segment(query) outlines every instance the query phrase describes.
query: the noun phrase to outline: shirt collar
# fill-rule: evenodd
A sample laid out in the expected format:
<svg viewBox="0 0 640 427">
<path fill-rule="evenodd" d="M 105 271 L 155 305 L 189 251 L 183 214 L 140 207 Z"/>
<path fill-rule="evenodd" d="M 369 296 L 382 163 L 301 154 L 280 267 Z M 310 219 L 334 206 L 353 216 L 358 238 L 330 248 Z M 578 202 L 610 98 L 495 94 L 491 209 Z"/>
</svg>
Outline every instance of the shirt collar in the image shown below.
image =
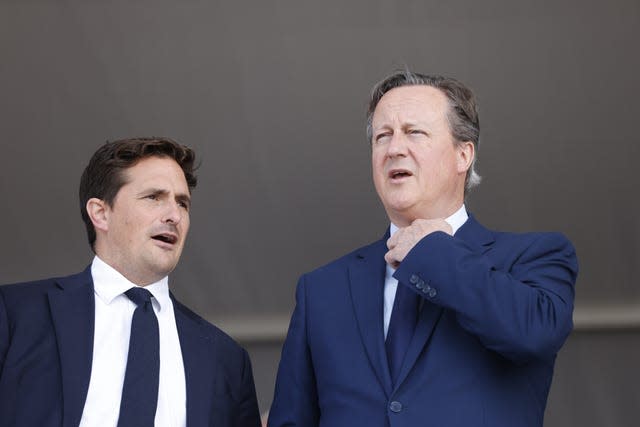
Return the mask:
<svg viewBox="0 0 640 427">
<path fill-rule="evenodd" d="M 465 223 L 468 218 L 468 215 L 464 203 L 460 208 L 450 216 L 444 219 L 451 226 L 452 230 L 452 235 L 454 235 L 461 226 Z M 392 235 L 399 229 L 395 224 L 391 222 L 390 225 L 390 235 Z"/>
<path fill-rule="evenodd" d="M 132 288 L 138 286 L 127 279 L 115 269 L 106 263 L 97 256 L 95 256 L 91 266 L 91 272 L 94 284 L 94 290 L 97 296 L 106 304 L 110 304 L 117 297 Z M 158 281 L 144 287 L 151 293 L 157 303 L 158 311 L 171 302 L 168 287 L 168 275 Z"/>
</svg>

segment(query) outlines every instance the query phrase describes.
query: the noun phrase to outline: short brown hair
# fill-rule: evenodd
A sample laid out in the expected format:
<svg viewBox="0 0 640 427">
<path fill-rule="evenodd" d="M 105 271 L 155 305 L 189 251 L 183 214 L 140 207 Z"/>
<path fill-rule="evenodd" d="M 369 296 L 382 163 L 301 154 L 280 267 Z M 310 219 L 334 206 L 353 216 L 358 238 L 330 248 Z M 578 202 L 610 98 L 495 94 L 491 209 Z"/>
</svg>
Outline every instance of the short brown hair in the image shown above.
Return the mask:
<svg viewBox="0 0 640 427">
<path fill-rule="evenodd" d="M 111 206 L 120 188 L 126 183 L 124 174 L 125 170 L 136 165 L 140 160 L 150 157 L 166 157 L 175 160 L 184 172 L 189 191 L 195 188 L 197 184 L 197 178 L 194 173 L 195 169 L 195 154 L 193 150 L 171 139 L 162 137 L 144 137 L 124 139 L 107 142 L 96 151 L 85 168 L 80 181 L 79 196 L 81 215 L 85 224 L 89 243 L 93 250 L 96 237 L 96 233 L 92 222 L 86 210 L 86 205 L 89 199 L 96 198 L 103 200 L 107 205 Z"/>
<path fill-rule="evenodd" d="M 465 183 L 465 193 L 480 183 L 481 178 L 475 170 L 475 166 L 478 150 L 480 130 L 476 99 L 472 91 L 462 83 L 453 78 L 436 75 L 426 75 L 404 70 L 395 73 L 376 84 L 372 90 L 367 115 L 367 138 L 371 143 L 372 135 L 372 120 L 376 107 L 383 96 L 392 89 L 404 86 L 421 85 L 430 86 L 440 90 L 448 99 L 450 107 L 447 117 L 452 135 L 457 142 L 464 142 L 469 141 L 473 143 L 475 150 L 475 156 L 466 176 Z"/>
</svg>

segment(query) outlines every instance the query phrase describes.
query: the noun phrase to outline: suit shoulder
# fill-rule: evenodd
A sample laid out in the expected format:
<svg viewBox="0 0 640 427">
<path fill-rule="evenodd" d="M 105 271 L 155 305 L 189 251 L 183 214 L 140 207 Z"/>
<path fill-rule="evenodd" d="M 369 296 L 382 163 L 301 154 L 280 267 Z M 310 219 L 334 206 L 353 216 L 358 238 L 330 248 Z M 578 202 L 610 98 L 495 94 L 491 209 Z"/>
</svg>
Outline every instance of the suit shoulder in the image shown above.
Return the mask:
<svg viewBox="0 0 640 427">
<path fill-rule="evenodd" d="M 220 345 L 227 351 L 242 353 L 246 351 L 229 335 L 221 329 L 198 314 L 174 298 L 173 300 L 176 311 L 179 311 L 189 319 L 197 324 L 203 336 L 211 340 L 216 342 L 216 345 Z"/>
<path fill-rule="evenodd" d="M 17 283 L 8 284 L 0 286 L 0 293 L 7 299 L 12 298 L 27 299 L 31 297 L 38 297 L 46 293 L 56 286 L 54 285 L 62 278 L 58 277 L 53 278 L 41 279 L 40 280 Z"/>
<path fill-rule="evenodd" d="M 368 245 L 363 246 L 348 253 L 330 262 L 300 276 L 296 290 L 296 296 L 303 292 L 317 292 L 334 297 L 348 289 L 349 280 L 354 268 L 364 261 L 369 268 L 383 268 L 384 264 L 384 255 L 386 247 L 384 240 L 379 240 Z M 322 298 L 319 294 L 315 298 Z"/>
<path fill-rule="evenodd" d="M 498 254 L 503 254 L 508 253 L 510 258 L 516 263 L 527 265 L 531 265 L 530 263 L 548 262 L 552 262 L 558 265 L 566 265 L 576 276 L 579 268 L 577 256 L 575 248 L 568 238 L 563 234 L 559 232 L 531 232 L 523 233 L 495 232 L 495 246 Z"/>
<path fill-rule="evenodd" d="M 360 247 L 329 262 L 305 274 L 304 276 L 314 276 L 341 272 L 345 271 L 346 267 L 352 262 L 363 257 L 363 254 L 367 253 L 374 249 L 376 246 L 380 244 L 380 241 L 376 241 L 367 245 Z"/>
<path fill-rule="evenodd" d="M 513 243 L 518 242 L 525 246 L 533 246 L 552 247 L 560 248 L 564 247 L 573 248 L 573 246 L 569 239 L 562 233 L 558 232 L 522 232 L 518 233 L 512 232 L 503 232 L 493 231 L 493 233 L 497 243 Z"/>
<path fill-rule="evenodd" d="M 0 286 L 0 299 L 6 312 L 10 318 L 17 319 L 23 318 L 28 319 L 33 317 L 48 310 L 48 296 L 51 291 L 57 289 L 60 284 L 69 280 L 74 280 L 82 276 L 82 272 L 75 275 L 63 277 L 56 277 L 26 282 L 10 284 Z"/>
</svg>

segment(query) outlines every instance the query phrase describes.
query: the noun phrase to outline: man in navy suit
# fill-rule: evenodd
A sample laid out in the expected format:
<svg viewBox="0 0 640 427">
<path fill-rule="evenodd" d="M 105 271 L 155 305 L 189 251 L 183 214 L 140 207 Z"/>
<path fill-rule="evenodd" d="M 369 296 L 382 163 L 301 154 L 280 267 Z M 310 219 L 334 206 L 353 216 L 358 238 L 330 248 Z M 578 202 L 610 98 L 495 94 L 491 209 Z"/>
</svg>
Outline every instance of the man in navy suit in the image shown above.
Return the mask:
<svg viewBox="0 0 640 427">
<path fill-rule="evenodd" d="M 448 77 L 423 75 L 407 71 L 394 74 L 375 86 L 369 106 L 367 131 L 371 146 L 373 182 L 391 223 L 382 239 L 302 276 L 296 289 L 296 305 L 282 353 L 269 421 L 271 427 L 297 426 L 301 427 L 386 426 L 490 427 L 541 426 L 557 353 L 571 329 L 577 263 L 574 248 L 560 233 L 506 233 L 487 230 L 464 208 L 466 192 L 480 181 L 474 168 L 479 138 L 479 123 L 474 94 L 461 83 Z"/>
<path fill-rule="evenodd" d="M 0 287 L 0 427 L 185 426 L 258 427 L 260 423 L 252 371 L 247 353 L 228 336 L 175 300 L 168 290 L 168 276 L 179 260 L 188 231 L 191 190 L 197 185 L 194 170 L 194 151 L 167 138 L 138 138 L 105 143 L 92 157 L 81 178 L 80 193 L 81 212 L 95 256 L 91 266 L 77 275 Z"/>
</svg>

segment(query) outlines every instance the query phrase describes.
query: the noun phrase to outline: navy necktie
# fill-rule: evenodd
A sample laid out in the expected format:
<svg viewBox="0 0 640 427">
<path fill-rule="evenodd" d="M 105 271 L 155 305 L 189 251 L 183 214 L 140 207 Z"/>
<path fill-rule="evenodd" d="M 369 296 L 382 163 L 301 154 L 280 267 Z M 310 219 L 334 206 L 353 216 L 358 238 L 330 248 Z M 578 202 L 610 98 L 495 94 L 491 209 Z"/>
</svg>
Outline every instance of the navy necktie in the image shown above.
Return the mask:
<svg viewBox="0 0 640 427">
<path fill-rule="evenodd" d="M 151 303 L 151 292 L 138 286 L 130 289 L 125 293 L 137 306 L 133 314 L 127 364 L 122 393 L 118 423 L 118 427 L 153 427 L 157 405 L 159 381 L 159 333 L 158 322 Z"/>
<path fill-rule="evenodd" d="M 417 321 L 420 297 L 406 286 L 398 282 L 396 293 L 385 344 L 388 362 L 392 381 L 395 385 L 409 344 L 414 332 Z"/>
</svg>

